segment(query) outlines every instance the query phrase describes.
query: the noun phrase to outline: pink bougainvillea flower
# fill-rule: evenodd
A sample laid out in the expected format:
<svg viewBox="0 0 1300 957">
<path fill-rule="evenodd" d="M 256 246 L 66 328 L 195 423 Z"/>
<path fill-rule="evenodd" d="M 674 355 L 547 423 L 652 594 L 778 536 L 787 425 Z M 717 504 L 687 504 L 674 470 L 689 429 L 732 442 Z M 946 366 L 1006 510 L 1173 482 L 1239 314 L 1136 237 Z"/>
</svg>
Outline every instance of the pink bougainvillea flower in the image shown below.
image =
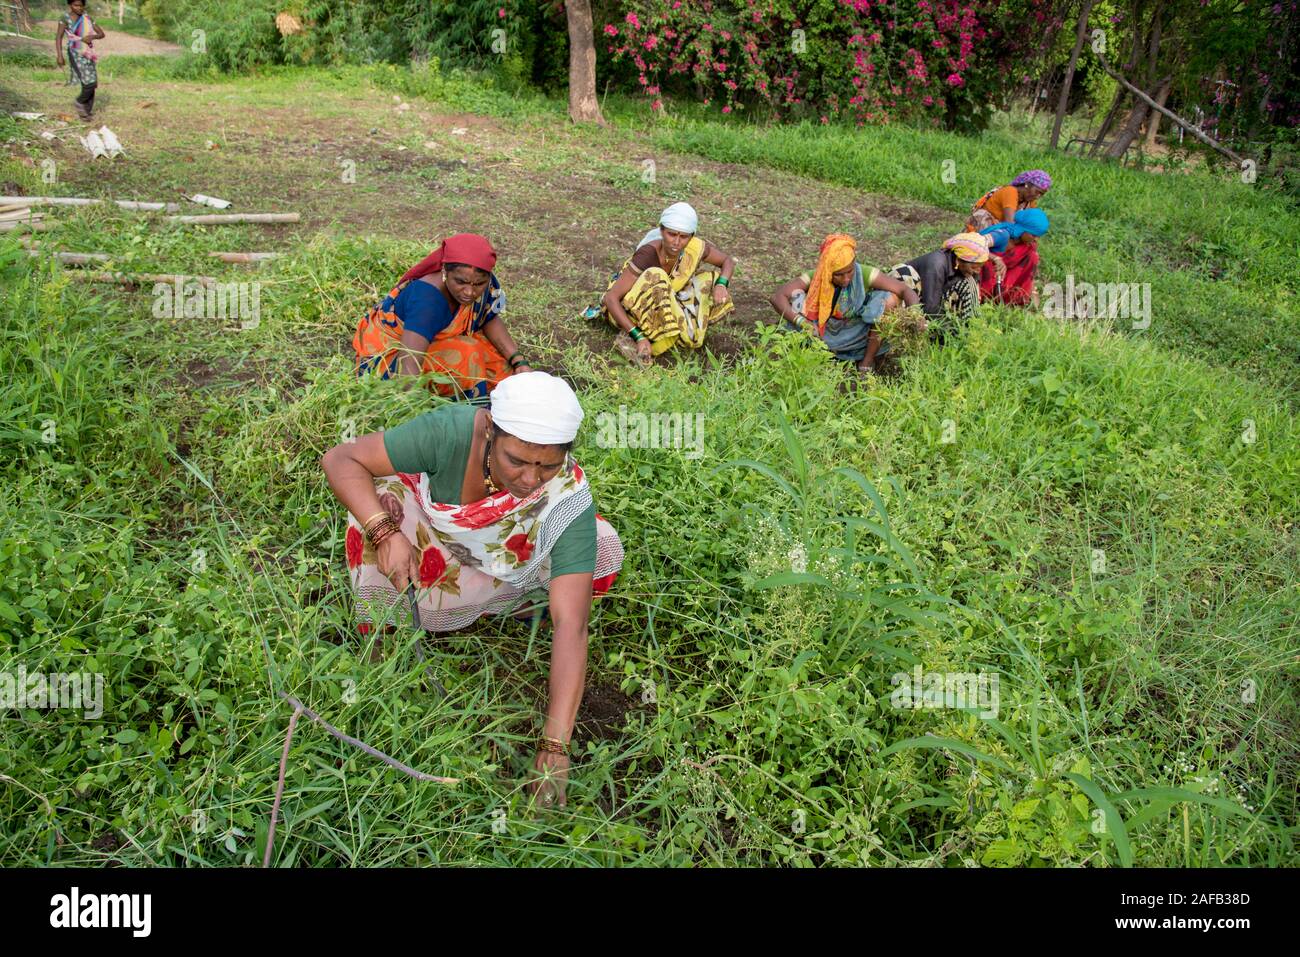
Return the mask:
<svg viewBox="0 0 1300 957">
<path fill-rule="evenodd" d="M 604 28 L 604 32 L 609 36 L 616 36 L 618 33 L 618 28 L 612 24 L 606 24 Z"/>
<path fill-rule="evenodd" d="M 635 12 L 628 12 L 625 18 L 626 22 L 632 26 L 633 28 L 640 29 L 640 22 Z"/>
</svg>

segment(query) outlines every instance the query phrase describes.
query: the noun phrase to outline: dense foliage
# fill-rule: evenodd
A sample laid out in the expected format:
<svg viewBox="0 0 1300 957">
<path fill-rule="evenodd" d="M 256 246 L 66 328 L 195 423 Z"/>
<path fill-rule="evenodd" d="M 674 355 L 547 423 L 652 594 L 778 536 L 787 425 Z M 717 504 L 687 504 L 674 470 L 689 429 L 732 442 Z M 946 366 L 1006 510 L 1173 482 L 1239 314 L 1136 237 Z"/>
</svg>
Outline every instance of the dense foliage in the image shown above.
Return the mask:
<svg viewBox="0 0 1300 957">
<path fill-rule="evenodd" d="M 600 86 L 644 95 L 658 109 L 673 97 L 703 103 L 722 113 L 876 124 L 904 120 L 963 130 L 983 128 L 991 111 L 1036 91 L 1052 104 L 1074 41 L 1078 0 L 593 0 Z M 437 59 L 445 70 L 464 68 L 492 71 L 501 81 L 555 91 L 567 83 L 568 39 L 563 0 L 357 0 L 194 0 L 186 5 L 145 0 L 143 8 L 156 33 L 202 51 L 217 70 L 242 70 L 275 63 L 361 63 Z M 1296 0 L 1102 0 L 1093 6 L 1071 106 L 1085 102 L 1102 111 L 1116 87 L 1089 52 L 1100 41 L 1118 67 L 1131 66 L 1134 80 L 1145 87 L 1169 77 L 1169 103 L 1216 135 L 1247 140 L 1287 140 L 1300 121 L 1300 31 Z"/>
</svg>

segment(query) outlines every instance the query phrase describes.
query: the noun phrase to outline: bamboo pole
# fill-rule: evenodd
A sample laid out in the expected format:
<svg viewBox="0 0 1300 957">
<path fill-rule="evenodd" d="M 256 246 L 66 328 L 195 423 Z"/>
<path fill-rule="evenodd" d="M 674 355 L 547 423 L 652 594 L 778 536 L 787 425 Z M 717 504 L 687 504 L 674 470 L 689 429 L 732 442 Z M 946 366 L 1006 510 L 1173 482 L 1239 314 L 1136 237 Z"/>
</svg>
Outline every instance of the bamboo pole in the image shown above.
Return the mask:
<svg viewBox="0 0 1300 957">
<path fill-rule="evenodd" d="M 169 202 L 149 202 L 120 200 L 114 202 L 121 208 L 129 210 L 142 211 L 157 211 L 176 212 L 182 208 L 181 204 Z"/>
<path fill-rule="evenodd" d="M 0 212 L 0 222 L 31 221 L 38 221 L 43 218 L 41 213 L 34 213 L 29 209 L 22 209 L 18 210 L 5 212 Z"/>
<path fill-rule="evenodd" d="M 272 252 L 210 252 L 209 256 L 228 263 L 255 263 L 278 258 L 283 254 Z"/>
<path fill-rule="evenodd" d="M 201 224 L 260 223 L 296 223 L 300 221 L 300 214 L 296 213 L 250 213 L 228 214 L 184 215 L 169 216 L 168 220 L 173 222 L 197 225 Z"/>
<path fill-rule="evenodd" d="M 133 274 L 117 272 L 97 271 L 84 273 L 84 278 L 93 281 L 108 282 L 126 285 L 140 285 L 148 283 L 174 283 L 178 281 L 182 283 L 196 282 L 205 287 L 212 287 L 218 282 L 214 277 L 177 275 L 173 274 Z"/>
<path fill-rule="evenodd" d="M 87 253 L 53 252 L 51 254 L 56 260 L 65 265 L 88 265 L 95 263 L 110 261 L 112 257 L 104 253 Z M 43 254 L 43 250 L 36 248 L 29 248 L 28 253 L 33 256 L 39 256 Z"/>
<path fill-rule="evenodd" d="M 83 206 L 102 204 L 107 201 L 96 198 L 32 196 L 0 196 L 0 204 L 46 205 Z M 182 208 L 179 203 L 112 200 L 120 208 L 137 211 L 157 211 L 176 212 Z"/>
<path fill-rule="evenodd" d="M 51 228 L 48 224 L 38 221 L 28 221 L 0 222 L 0 232 L 10 232 L 19 229 L 25 229 L 33 231 L 47 231 Z"/>
</svg>

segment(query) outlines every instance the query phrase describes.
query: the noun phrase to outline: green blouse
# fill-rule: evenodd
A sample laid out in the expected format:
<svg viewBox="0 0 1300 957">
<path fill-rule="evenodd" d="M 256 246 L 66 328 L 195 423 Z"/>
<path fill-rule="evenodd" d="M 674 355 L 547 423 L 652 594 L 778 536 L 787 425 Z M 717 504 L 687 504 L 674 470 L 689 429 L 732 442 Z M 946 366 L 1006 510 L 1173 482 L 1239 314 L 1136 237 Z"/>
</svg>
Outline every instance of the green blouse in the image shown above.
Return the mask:
<svg viewBox="0 0 1300 957">
<path fill-rule="evenodd" d="M 442 406 L 383 433 L 384 445 L 394 469 L 404 473 L 424 473 L 428 476 L 430 497 L 436 502 L 455 505 L 463 504 L 460 498 L 473 438 L 475 407 L 457 403 Z M 561 575 L 577 573 L 595 573 L 596 537 L 595 502 L 571 522 L 556 542 L 550 554 L 552 579 Z"/>
</svg>

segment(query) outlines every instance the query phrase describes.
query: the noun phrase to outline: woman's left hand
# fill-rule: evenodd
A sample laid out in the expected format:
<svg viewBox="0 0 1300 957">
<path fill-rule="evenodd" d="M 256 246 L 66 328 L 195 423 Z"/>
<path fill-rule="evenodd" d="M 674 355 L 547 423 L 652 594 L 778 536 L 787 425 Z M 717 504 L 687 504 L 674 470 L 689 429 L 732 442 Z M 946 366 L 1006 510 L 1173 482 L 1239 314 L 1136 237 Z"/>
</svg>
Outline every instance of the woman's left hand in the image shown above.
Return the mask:
<svg viewBox="0 0 1300 957">
<path fill-rule="evenodd" d="M 535 370 L 529 365 L 525 363 L 514 367 L 513 372 L 516 373 L 525 373 L 533 371 Z"/>
<path fill-rule="evenodd" d="M 546 807 L 564 807 L 566 803 L 567 776 L 570 765 L 569 756 L 548 751 L 538 750 L 533 763 L 533 769 L 540 777 L 530 782 L 527 787 L 528 792 L 534 796 L 539 806 Z"/>
<path fill-rule="evenodd" d="M 728 287 L 715 284 L 713 288 L 713 299 L 716 304 L 720 305 L 730 300 Z"/>
</svg>

